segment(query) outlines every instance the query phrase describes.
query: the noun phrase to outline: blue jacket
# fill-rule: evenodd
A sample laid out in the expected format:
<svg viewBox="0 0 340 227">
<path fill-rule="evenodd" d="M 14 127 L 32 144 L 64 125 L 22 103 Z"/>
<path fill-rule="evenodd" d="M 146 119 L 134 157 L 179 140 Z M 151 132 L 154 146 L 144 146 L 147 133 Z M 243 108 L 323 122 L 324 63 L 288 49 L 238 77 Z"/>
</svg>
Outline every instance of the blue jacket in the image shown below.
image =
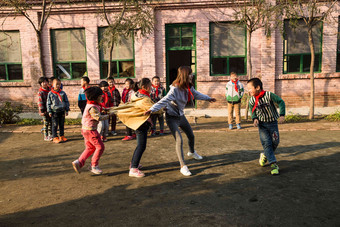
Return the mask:
<svg viewBox="0 0 340 227">
<path fill-rule="evenodd" d="M 51 91 L 48 93 L 47 100 L 47 112 L 50 113 L 60 112 L 67 111 L 67 113 L 70 109 L 69 108 L 69 102 L 66 93 L 63 91 L 60 92 L 60 95 L 62 99 L 62 101 L 61 102 L 58 95 L 51 92 Z"/>
</svg>

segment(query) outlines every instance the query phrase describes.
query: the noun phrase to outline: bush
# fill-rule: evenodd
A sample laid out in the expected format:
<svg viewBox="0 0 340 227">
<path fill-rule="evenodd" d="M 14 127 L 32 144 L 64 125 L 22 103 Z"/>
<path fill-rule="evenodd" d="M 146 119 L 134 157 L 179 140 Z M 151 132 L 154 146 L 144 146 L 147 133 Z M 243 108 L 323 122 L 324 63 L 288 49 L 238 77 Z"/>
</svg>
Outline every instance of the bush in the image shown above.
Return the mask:
<svg viewBox="0 0 340 227">
<path fill-rule="evenodd" d="M 340 121 L 340 111 L 339 110 L 337 111 L 333 114 L 327 115 L 329 116 L 325 117 L 326 120 L 331 121 Z"/>
<path fill-rule="evenodd" d="M 34 119 L 30 119 L 24 118 L 26 119 L 22 119 L 15 124 L 20 125 L 38 125 L 42 124 L 42 120 Z"/>
<path fill-rule="evenodd" d="M 289 114 L 285 116 L 285 121 L 288 122 L 299 122 L 303 120 L 303 117 L 301 115 L 297 114 Z"/>
<path fill-rule="evenodd" d="M 83 119 L 65 119 L 65 125 L 81 125 L 81 120 Z"/>
<path fill-rule="evenodd" d="M 12 106 L 11 102 L 5 102 L 5 103 L 0 109 L 0 122 L 1 124 L 8 123 L 14 123 L 20 120 L 20 117 L 17 115 L 21 113 L 23 109 L 22 105 L 16 106 Z"/>
</svg>

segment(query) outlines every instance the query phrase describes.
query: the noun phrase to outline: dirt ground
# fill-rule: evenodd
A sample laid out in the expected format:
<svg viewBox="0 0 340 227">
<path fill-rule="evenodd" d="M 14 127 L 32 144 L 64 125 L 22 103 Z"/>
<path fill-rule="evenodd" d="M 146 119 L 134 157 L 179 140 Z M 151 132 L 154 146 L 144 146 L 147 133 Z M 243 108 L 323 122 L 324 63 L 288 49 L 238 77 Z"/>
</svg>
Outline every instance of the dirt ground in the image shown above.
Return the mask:
<svg viewBox="0 0 340 227">
<path fill-rule="evenodd" d="M 340 226 L 340 130 L 339 123 L 331 123 L 323 121 L 280 125 L 280 136 L 281 142 L 276 154 L 280 167 L 280 176 L 270 176 L 270 167 L 260 167 L 257 161 L 262 149 L 257 130 L 247 123 L 242 130 L 226 130 L 225 119 L 211 118 L 198 121 L 194 127 L 196 139 L 196 149 L 204 158 L 203 162 L 185 158 L 193 176 L 189 177 L 182 176 L 179 171 L 179 165 L 174 149 L 174 138 L 169 134 L 163 136 L 149 137 L 147 148 L 141 161 L 146 177 L 139 179 L 128 177 L 128 167 L 137 141 L 121 141 L 123 134 L 123 126 L 119 128 L 120 135 L 110 137 L 99 165 L 105 173 L 100 176 L 93 176 L 85 167 L 80 175 L 76 174 L 70 163 L 77 158 L 84 148 L 79 126 L 67 126 L 66 135 L 69 141 L 62 144 L 54 144 L 42 141 L 42 135 L 38 132 L 42 126 L 19 127 L 7 126 L 0 129 L 0 226 L 189 226 Z M 185 144 L 186 152 L 189 147 Z"/>
</svg>

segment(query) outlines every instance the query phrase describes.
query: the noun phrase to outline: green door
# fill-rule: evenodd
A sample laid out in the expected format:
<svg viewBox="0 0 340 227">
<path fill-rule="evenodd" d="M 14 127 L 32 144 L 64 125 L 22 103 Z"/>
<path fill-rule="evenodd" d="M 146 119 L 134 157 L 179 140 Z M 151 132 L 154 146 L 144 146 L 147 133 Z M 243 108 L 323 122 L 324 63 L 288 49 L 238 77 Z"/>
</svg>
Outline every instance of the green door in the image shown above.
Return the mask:
<svg viewBox="0 0 340 227">
<path fill-rule="evenodd" d="M 166 73 L 167 91 L 169 87 L 176 78 L 177 76 L 177 71 L 180 66 L 191 66 L 195 79 L 196 77 L 196 28 L 195 24 L 192 23 L 188 24 L 165 24 L 166 34 Z M 196 88 L 196 78 L 194 82 Z"/>
</svg>

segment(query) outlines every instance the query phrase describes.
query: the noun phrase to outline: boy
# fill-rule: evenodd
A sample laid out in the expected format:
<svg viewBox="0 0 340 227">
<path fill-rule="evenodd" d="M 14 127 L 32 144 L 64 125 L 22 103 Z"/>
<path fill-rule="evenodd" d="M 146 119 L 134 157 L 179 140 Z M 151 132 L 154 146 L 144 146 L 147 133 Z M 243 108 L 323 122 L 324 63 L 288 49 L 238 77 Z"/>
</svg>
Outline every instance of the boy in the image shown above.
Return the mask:
<svg viewBox="0 0 340 227">
<path fill-rule="evenodd" d="M 109 84 L 105 81 L 101 81 L 99 85 L 103 93 L 102 98 L 101 106 L 102 111 L 101 112 L 105 114 L 108 108 L 112 107 L 113 105 L 113 101 L 110 93 L 108 88 L 109 86 Z M 106 137 L 108 133 L 109 125 L 109 119 L 107 119 L 99 122 L 98 127 L 98 132 L 100 133 L 102 141 L 106 143 L 107 139 Z"/>
<path fill-rule="evenodd" d="M 104 145 L 99 134 L 97 130 L 97 126 L 99 121 L 108 120 L 109 115 L 101 115 L 100 111 L 101 107 L 102 98 L 103 92 L 99 87 L 89 87 L 85 92 L 88 101 L 82 118 L 82 134 L 84 138 L 85 146 L 86 146 L 84 151 L 77 160 L 73 161 L 72 164 L 75 171 L 79 174 L 81 169 L 85 164 L 86 159 L 93 154 L 91 162 L 91 167 L 90 171 L 96 175 L 102 174 L 102 170 L 99 168 L 98 163 L 101 156 L 104 151 Z"/>
<path fill-rule="evenodd" d="M 82 87 L 79 92 L 78 99 L 78 106 L 80 109 L 82 114 L 83 114 L 86 104 L 87 101 L 86 100 L 85 92 L 84 92 L 89 86 L 90 80 L 87 76 L 83 76 L 81 79 L 81 85 Z"/>
<path fill-rule="evenodd" d="M 48 111 L 50 117 L 52 117 L 52 132 L 53 142 L 55 143 L 59 143 L 63 141 L 67 141 L 67 140 L 64 136 L 64 127 L 65 115 L 67 116 L 68 115 L 69 107 L 69 102 L 67 96 L 65 92 L 61 90 L 60 85 L 61 87 L 61 83 L 60 79 L 55 78 L 53 81 L 53 89 L 48 93 L 47 102 L 47 113 Z M 58 125 L 59 127 L 59 138 L 57 135 Z"/>
<path fill-rule="evenodd" d="M 150 96 L 153 102 L 156 103 L 162 99 L 165 95 L 165 88 L 161 85 L 160 80 L 160 79 L 158 76 L 154 76 L 152 79 L 152 84 Z M 163 113 L 161 114 L 155 114 L 151 116 L 152 122 L 153 124 L 151 128 L 151 136 L 155 136 L 156 130 L 156 123 L 157 119 L 158 119 L 160 127 L 160 135 L 164 135 L 164 118 Z"/>
<path fill-rule="evenodd" d="M 279 136 L 278 123 L 277 119 L 279 119 L 279 123 L 283 123 L 285 118 L 285 104 L 283 100 L 278 96 L 273 93 L 263 90 L 263 86 L 261 80 L 257 78 L 253 78 L 247 81 L 247 87 L 250 94 L 252 96 L 249 101 L 249 111 L 251 111 L 253 122 L 255 127 L 258 127 L 260 139 L 264 150 L 260 155 L 259 163 L 262 167 L 268 161 L 271 166 L 271 174 L 275 175 L 279 174 L 279 167 L 276 159 L 274 153 L 279 143 Z M 280 113 L 278 113 L 274 103 L 276 103 L 279 105 Z"/>
<path fill-rule="evenodd" d="M 241 82 L 239 82 L 237 74 L 235 72 L 231 72 L 230 77 L 230 81 L 227 83 L 226 88 L 226 99 L 228 103 L 228 119 L 229 129 L 232 130 L 233 128 L 233 123 L 232 125 L 233 117 L 233 110 L 235 109 L 236 124 L 237 128 L 237 129 L 241 129 L 241 121 L 240 114 L 241 100 L 243 96 L 244 92 L 244 90 L 243 86 Z"/>
<path fill-rule="evenodd" d="M 113 106 L 115 107 L 119 106 L 119 105 L 121 101 L 121 97 L 120 93 L 117 88 L 116 90 L 114 79 L 113 77 L 109 77 L 108 76 L 107 81 L 109 85 L 108 89 L 109 89 L 113 102 Z M 112 115 L 109 120 L 110 122 L 111 120 L 111 134 L 115 136 L 116 135 L 117 135 L 116 131 L 116 127 L 117 119 L 116 115 Z"/>
<path fill-rule="evenodd" d="M 38 101 L 39 115 L 43 117 L 43 123 L 44 127 L 43 128 L 44 136 L 44 140 L 46 141 L 50 141 L 53 139 L 52 136 L 51 126 L 52 122 L 51 117 L 48 115 L 47 110 L 47 98 L 49 91 L 49 89 L 48 84 L 49 86 L 48 79 L 45 77 L 40 77 L 38 80 L 38 82 L 40 86 L 38 94 Z"/>
</svg>

